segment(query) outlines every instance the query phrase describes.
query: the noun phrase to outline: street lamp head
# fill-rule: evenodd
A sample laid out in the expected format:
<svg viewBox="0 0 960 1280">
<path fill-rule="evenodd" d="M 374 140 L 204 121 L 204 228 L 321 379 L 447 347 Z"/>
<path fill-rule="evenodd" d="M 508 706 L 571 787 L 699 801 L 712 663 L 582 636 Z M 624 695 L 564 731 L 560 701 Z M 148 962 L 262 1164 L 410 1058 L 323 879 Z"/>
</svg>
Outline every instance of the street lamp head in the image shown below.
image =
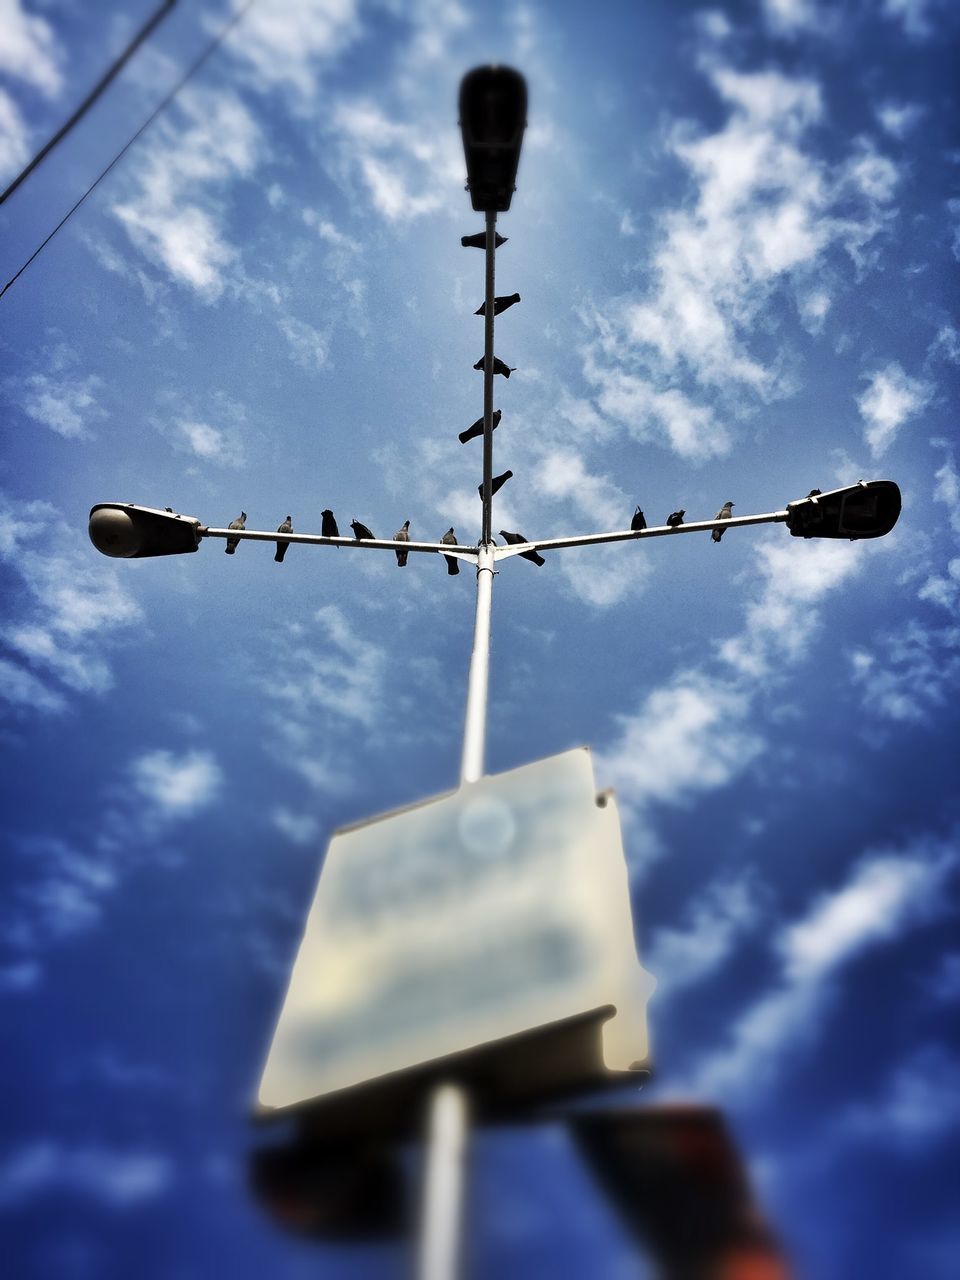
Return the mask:
<svg viewBox="0 0 960 1280">
<path fill-rule="evenodd" d="M 859 539 L 885 536 L 895 525 L 901 512 L 901 495 L 898 486 L 892 481 L 882 480 L 869 482 L 861 481 L 854 485 L 822 493 L 813 490 L 808 497 L 787 504 L 787 525 L 792 535 L 807 538 Z"/>
<path fill-rule="evenodd" d="M 460 120 L 467 171 L 467 184 L 474 210 L 490 213 L 509 210 L 515 183 L 527 111 L 527 87 L 524 77 L 517 71 L 505 66 L 491 65 L 476 68 L 465 75 L 461 83 L 459 99 Z"/>
<path fill-rule="evenodd" d="M 199 545 L 201 524 L 198 519 L 179 515 L 174 512 L 144 507 L 135 504 L 105 503 L 96 505 L 91 509 L 88 530 L 91 541 L 98 551 L 114 558 L 140 558 L 183 553 L 196 551 Z"/>
</svg>

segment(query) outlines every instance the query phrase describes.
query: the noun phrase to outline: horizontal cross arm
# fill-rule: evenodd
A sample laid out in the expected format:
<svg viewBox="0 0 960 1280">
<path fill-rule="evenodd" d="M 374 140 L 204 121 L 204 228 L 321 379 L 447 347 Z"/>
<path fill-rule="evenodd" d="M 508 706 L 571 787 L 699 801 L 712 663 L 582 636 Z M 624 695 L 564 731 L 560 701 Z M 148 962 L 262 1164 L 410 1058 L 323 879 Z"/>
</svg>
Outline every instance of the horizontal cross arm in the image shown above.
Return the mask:
<svg viewBox="0 0 960 1280">
<path fill-rule="evenodd" d="M 396 551 L 425 552 L 447 554 L 458 554 L 461 558 L 470 557 L 475 559 L 478 555 L 478 547 L 453 546 L 438 542 L 432 543 L 411 541 L 405 542 L 383 539 L 356 539 L 352 537 L 326 537 L 321 535 L 297 533 L 280 533 L 275 531 L 237 530 L 225 528 L 201 527 L 198 532 L 201 538 L 206 537 L 271 542 L 279 541 L 303 544 Z"/>
<path fill-rule="evenodd" d="M 789 518 L 786 509 L 775 512 L 736 517 L 721 521 L 716 519 L 686 523 L 675 527 L 663 526 L 649 527 L 642 530 L 625 530 L 561 538 L 536 540 L 495 548 L 495 558 L 499 560 L 534 550 L 542 551 L 563 549 L 569 547 L 587 546 L 698 532 L 707 532 L 719 527 L 725 531 L 737 527 L 779 522 L 784 522 Z"/>
</svg>

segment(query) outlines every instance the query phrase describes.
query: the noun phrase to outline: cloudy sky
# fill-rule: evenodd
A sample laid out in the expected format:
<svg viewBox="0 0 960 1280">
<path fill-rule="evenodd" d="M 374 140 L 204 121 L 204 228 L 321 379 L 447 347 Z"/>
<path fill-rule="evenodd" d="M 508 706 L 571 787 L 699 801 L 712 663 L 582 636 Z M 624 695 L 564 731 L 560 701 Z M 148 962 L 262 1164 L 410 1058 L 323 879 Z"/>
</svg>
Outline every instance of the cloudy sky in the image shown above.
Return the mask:
<svg viewBox="0 0 960 1280">
<path fill-rule="evenodd" d="M 524 299 L 498 323 L 498 352 L 517 372 L 499 386 L 495 470 L 512 469 L 494 525 L 543 537 L 625 527 L 637 503 L 655 524 L 676 508 L 706 519 L 728 498 L 742 515 L 859 478 L 895 478 L 905 495 L 899 527 L 878 544 L 803 543 L 775 527 L 552 555 L 542 569 L 512 558 L 497 579 L 488 767 L 498 772 L 586 742 L 621 804 L 641 957 L 660 982 L 649 1008 L 658 1100 L 693 1098 L 724 1106 L 764 1202 L 803 1275 L 953 1276 L 960 1240 L 945 1177 L 960 1127 L 955 1010 L 960 984 L 955 704 L 960 676 L 960 476 L 954 412 L 960 333 L 950 314 L 960 249 L 955 63 L 960 10 L 948 0 L 745 0 L 741 3 L 474 4 L 435 0 L 258 0 L 217 53 L 0 302 L 3 803 L 0 987 L 5 1033 L 0 1213 L 19 1277 L 401 1276 L 403 1249 L 308 1247 L 279 1236 L 250 1204 L 243 1179 L 249 1106 L 328 835 L 337 826 L 455 786 L 472 615 L 472 574 L 448 579 L 440 562 L 293 548 L 279 567 L 266 546 L 123 564 L 96 555 L 84 531 L 94 501 L 141 501 L 223 524 L 246 510 L 250 527 L 317 531 L 324 506 L 387 537 L 407 518 L 414 537 L 477 539 L 479 449 L 455 437 L 481 413 L 482 257 L 458 240 L 481 226 L 465 194 L 455 98 L 460 75 L 478 61 L 508 61 L 528 76 L 529 126 L 497 286 Z M 632 1255 L 559 1129 L 478 1139 L 471 1244 L 479 1274 L 625 1277 Z M 0 0 L 0 177 L 10 179 L 68 114 L 152 8 L 150 0 Z M 229 17 L 223 3 L 183 0 L 85 121 L 0 210 L 0 275 L 9 279 Z"/>
</svg>

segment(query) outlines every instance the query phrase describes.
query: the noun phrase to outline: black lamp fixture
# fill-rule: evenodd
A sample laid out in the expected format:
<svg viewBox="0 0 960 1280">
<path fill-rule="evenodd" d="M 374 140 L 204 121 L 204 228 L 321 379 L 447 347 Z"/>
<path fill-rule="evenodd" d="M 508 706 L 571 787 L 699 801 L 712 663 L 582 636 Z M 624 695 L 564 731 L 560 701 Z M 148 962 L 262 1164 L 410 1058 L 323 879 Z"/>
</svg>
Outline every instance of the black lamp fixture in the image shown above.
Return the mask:
<svg viewBox="0 0 960 1280">
<path fill-rule="evenodd" d="M 515 183 L 527 113 L 527 87 L 524 77 L 513 68 L 491 65 L 476 68 L 465 75 L 461 83 L 459 101 L 460 120 L 467 171 L 467 185 L 474 210 L 489 213 L 500 213 L 509 210 Z"/>
</svg>

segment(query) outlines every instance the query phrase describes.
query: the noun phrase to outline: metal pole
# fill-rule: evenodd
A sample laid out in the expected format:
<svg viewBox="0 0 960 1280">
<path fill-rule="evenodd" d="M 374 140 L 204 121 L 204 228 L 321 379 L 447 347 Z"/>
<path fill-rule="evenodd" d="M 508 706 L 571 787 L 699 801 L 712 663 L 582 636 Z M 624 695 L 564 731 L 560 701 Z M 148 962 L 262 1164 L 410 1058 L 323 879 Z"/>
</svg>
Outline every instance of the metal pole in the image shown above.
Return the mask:
<svg viewBox="0 0 960 1280">
<path fill-rule="evenodd" d="M 495 574 L 493 545 L 484 545 L 479 548 L 477 574 L 477 592 L 474 641 L 469 672 L 461 773 L 461 784 L 476 782 L 484 775 L 484 764 L 487 700 L 488 696 L 493 575 Z"/>
<path fill-rule="evenodd" d="M 496 212 L 486 212 L 485 274 L 485 333 L 484 356 L 484 412 L 481 545 L 489 544 L 492 539 L 491 523 L 492 479 L 493 392 L 495 264 Z"/>
<path fill-rule="evenodd" d="M 458 1084 L 446 1082 L 434 1086 L 429 1099 L 428 1133 L 426 1149 L 426 1168 L 423 1186 L 419 1255 L 417 1261 L 417 1280 L 453 1280 L 459 1269 L 459 1244 L 468 1120 L 467 1094 Z"/>
</svg>

